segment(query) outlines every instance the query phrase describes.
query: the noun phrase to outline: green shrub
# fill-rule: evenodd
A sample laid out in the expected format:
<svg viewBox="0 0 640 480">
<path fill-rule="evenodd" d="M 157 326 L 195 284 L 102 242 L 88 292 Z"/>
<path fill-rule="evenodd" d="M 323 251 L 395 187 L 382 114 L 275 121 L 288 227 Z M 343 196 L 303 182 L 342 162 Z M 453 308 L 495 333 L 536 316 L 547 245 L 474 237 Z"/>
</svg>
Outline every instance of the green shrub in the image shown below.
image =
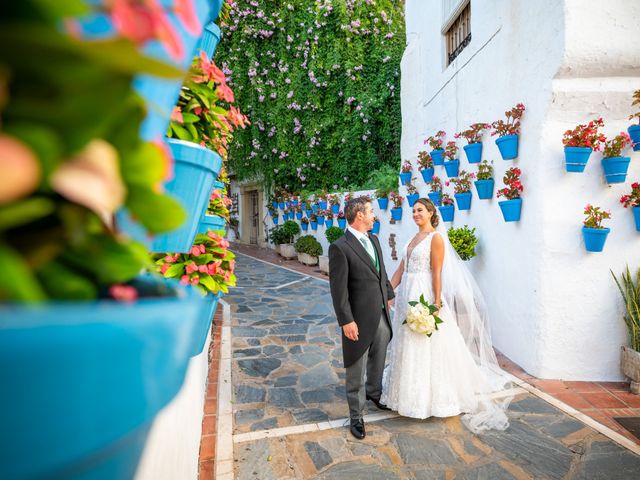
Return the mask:
<svg viewBox="0 0 640 480">
<path fill-rule="evenodd" d="M 316 240 L 314 236 L 310 235 L 306 235 L 299 238 L 295 243 L 294 247 L 297 253 L 305 253 L 311 256 L 317 257 L 322 255 L 323 252 L 321 244 Z"/>
<path fill-rule="evenodd" d="M 300 227 L 296 221 L 288 220 L 283 223 L 282 228 L 284 234 L 286 234 L 287 241 L 283 243 L 293 243 L 294 237 L 300 233 Z"/>
<path fill-rule="evenodd" d="M 448 231 L 448 237 L 453 247 L 461 258 L 463 260 L 468 260 L 476 256 L 475 247 L 479 241 L 475 235 L 475 228 L 469 229 L 467 225 L 463 227 L 459 228 L 450 228 Z"/>
<path fill-rule="evenodd" d="M 273 244 L 278 245 L 285 243 L 287 243 L 288 235 L 284 231 L 282 226 L 275 226 L 270 230 L 269 235 L 269 239 Z"/>
<path fill-rule="evenodd" d="M 327 229 L 326 228 L 325 234 L 327 241 L 331 244 L 344 235 L 344 231 L 341 228 L 334 226 Z"/>
</svg>

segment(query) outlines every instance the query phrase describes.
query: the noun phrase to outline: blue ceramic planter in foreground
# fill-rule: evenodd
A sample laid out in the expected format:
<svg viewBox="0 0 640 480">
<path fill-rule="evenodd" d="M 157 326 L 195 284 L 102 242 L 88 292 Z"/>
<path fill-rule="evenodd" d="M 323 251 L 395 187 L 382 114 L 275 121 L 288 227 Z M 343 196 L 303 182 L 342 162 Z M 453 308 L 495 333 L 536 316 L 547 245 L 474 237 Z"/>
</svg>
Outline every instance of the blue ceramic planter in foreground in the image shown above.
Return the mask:
<svg viewBox="0 0 640 480">
<path fill-rule="evenodd" d="M 442 220 L 445 222 L 452 222 L 454 218 L 455 209 L 453 205 L 448 205 L 444 206 L 440 206 L 438 207 L 441 214 Z"/>
<path fill-rule="evenodd" d="M 494 185 L 495 183 L 493 179 L 488 179 L 484 180 L 477 180 L 474 182 L 475 184 L 479 199 L 491 199 L 493 195 Z"/>
<path fill-rule="evenodd" d="M 206 233 L 210 230 L 215 231 L 224 230 L 226 223 L 225 219 L 219 216 L 211 215 L 204 215 L 201 220 L 198 227 L 198 233 Z M 275 217 L 275 223 L 277 223 L 277 217 Z"/>
<path fill-rule="evenodd" d="M 521 215 L 522 199 L 517 197 L 516 199 L 506 200 L 498 202 L 502 212 L 505 222 L 515 222 L 520 220 Z"/>
<path fill-rule="evenodd" d="M 409 206 L 409 207 L 413 207 L 415 203 L 419 198 L 420 197 L 418 193 L 414 193 L 416 194 L 411 194 L 406 196 Z"/>
<path fill-rule="evenodd" d="M 434 169 L 433 167 L 431 168 L 425 168 L 421 170 L 420 170 L 423 180 L 425 183 L 429 183 L 434 175 Z"/>
<path fill-rule="evenodd" d="M 380 210 L 387 210 L 389 201 L 388 198 L 379 198 L 377 199 L 378 205 Z"/>
<path fill-rule="evenodd" d="M 192 340 L 191 356 L 196 356 L 202 353 L 205 344 L 210 331 L 213 317 L 222 294 L 219 292 L 215 294 L 208 293 L 204 298 L 202 304 L 202 311 L 196 324 L 196 328 Z"/>
<path fill-rule="evenodd" d="M 565 157 L 565 167 L 567 172 L 578 172 L 576 173 L 584 172 L 586 165 L 593 150 L 588 147 L 564 147 Z"/>
<path fill-rule="evenodd" d="M 444 164 L 444 160 L 443 156 L 444 150 L 442 149 L 438 149 L 440 150 L 433 150 L 430 152 L 433 162 L 435 166 L 440 166 Z"/>
<path fill-rule="evenodd" d="M 482 156 L 482 145 L 481 141 L 476 143 L 473 143 L 463 146 L 463 148 L 466 154 L 468 162 L 472 164 L 480 163 Z"/>
<path fill-rule="evenodd" d="M 375 221 L 371 230 L 370 230 L 372 234 L 379 234 L 380 228 L 380 223 L 379 221 Z"/>
<path fill-rule="evenodd" d="M 213 56 L 221 38 L 221 30 L 215 23 L 211 22 L 203 29 L 203 34 L 198 45 L 198 49 L 203 51 L 207 56 L 210 60 Z"/>
<path fill-rule="evenodd" d="M 202 311 L 202 297 L 195 291 L 158 278 L 144 278 L 137 281 L 138 291 L 164 295 L 140 299 L 132 304 L 108 300 L 89 302 L 52 302 L 32 306 L 0 305 L 0 384 L 4 393 L 0 396 L 0 462 L 3 478 L 20 479 L 44 478 L 95 479 L 133 478 L 150 424 L 157 413 L 174 397 L 181 387 L 191 353 L 191 347 L 199 316 Z"/>
<path fill-rule="evenodd" d="M 337 220 L 339 228 L 344 229 L 346 228 L 346 219 L 342 218 Z"/>
<path fill-rule="evenodd" d="M 400 221 L 402 218 L 403 209 L 400 207 L 396 208 L 392 208 L 391 211 L 392 219 L 395 221 Z"/>
<path fill-rule="evenodd" d="M 399 174 L 399 177 L 402 185 L 406 185 L 410 182 L 412 177 L 412 173 L 410 172 L 404 172 Z"/>
<path fill-rule="evenodd" d="M 636 151 L 640 151 L 640 125 L 633 125 L 628 127 L 628 132 L 634 144 L 633 146 L 633 150 Z"/>
<path fill-rule="evenodd" d="M 441 197 L 442 193 L 439 191 L 437 192 L 429 192 L 428 194 L 428 198 L 433 202 L 435 206 L 440 206 Z"/>
<path fill-rule="evenodd" d="M 623 157 L 614 157 L 602 158 L 601 163 L 603 168 L 606 181 L 610 184 L 619 183 L 625 183 L 630 161 L 630 157 Z"/>
<path fill-rule="evenodd" d="M 503 136 L 496 139 L 495 142 L 498 147 L 503 160 L 510 160 L 514 159 L 518 157 L 518 147 L 519 135 L 506 135 L 508 136 Z"/>
<path fill-rule="evenodd" d="M 455 199 L 459 210 L 470 210 L 471 206 L 472 195 L 471 192 L 466 192 L 462 193 L 454 194 Z"/>
<path fill-rule="evenodd" d="M 636 231 L 640 232 L 640 206 L 637 206 L 632 208 L 633 212 L 635 225 Z"/>
<path fill-rule="evenodd" d="M 586 249 L 589 252 L 602 252 L 608 235 L 610 232 L 610 228 L 589 228 L 583 226 L 582 229 L 583 237 Z"/>
<path fill-rule="evenodd" d="M 457 159 L 453 160 L 444 162 L 445 170 L 449 178 L 453 178 L 458 176 L 459 172 L 459 169 L 460 161 Z"/>
</svg>

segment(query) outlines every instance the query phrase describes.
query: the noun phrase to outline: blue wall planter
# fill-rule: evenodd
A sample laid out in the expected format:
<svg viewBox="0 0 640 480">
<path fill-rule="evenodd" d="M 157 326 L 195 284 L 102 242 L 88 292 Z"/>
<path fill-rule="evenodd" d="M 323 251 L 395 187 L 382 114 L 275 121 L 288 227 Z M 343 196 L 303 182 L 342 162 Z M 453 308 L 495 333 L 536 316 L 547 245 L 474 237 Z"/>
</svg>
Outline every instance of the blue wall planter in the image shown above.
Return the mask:
<svg viewBox="0 0 640 480">
<path fill-rule="evenodd" d="M 225 183 L 217 180 L 215 181 L 214 182 L 214 189 L 220 190 L 222 192 L 226 191 L 225 190 Z"/>
<path fill-rule="evenodd" d="M 285 202 L 279 202 L 278 205 L 281 210 L 284 210 L 285 208 Z"/>
<path fill-rule="evenodd" d="M 309 225 L 308 223 L 303 223 L 305 222 L 301 223 L 301 227 L 302 231 L 308 231 Z"/>
<path fill-rule="evenodd" d="M 320 209 L 325 210 L 327 209 L 327 202 L 325 201 L 320 201 L 319 204 L 318 203 Z"/>
<path fill-rule="evenodd" d="M 346 228 L 346 219 L 342 218 L 340 218 L 337 220 L 339 228 L 344 229 Z"/>
<path fill-rule="evenodd" d="M 135 281 L 140 291 L 156 292 L 164 296 L 144 298 L 130 304 L 107 300 L 90 302 L 52 302 L 30 307 L 4 304 L 0 309 L 0 382 L 4 393 L 0 398 L 0 423 L 2 430 L 0 445 L 0 462 L 3 478 L 20 479 L 43 478 L 96 479 L 133 478 L 150 424 L 155 416 L 178 392 L 184 379 L 199 316 L 202 311 L 202 297 L 195 291 L 161 279 L 145 277 Z M 46 402 L 41 398 L 46 391 Z"/>
<path fill-rule="evenodd" d="M 636 231 L 640 232 L 640 206 L 637 206 L 632 208 L 636 230 Z"/>
<path fill-rule="evenodd" d="M 444 150 L 442 149 L 438 149 L 440 150 L 432 150 L 430 154 L 431 154 L 432 159 L 435 166 L 440 166 L 444 164 L 444 160 L 443 156 Z"/>
<path fill-rule="evenodd" d="M 630 157 L 610 157 L 608 158 L 603 158 L 601 161 L 607 183 L 611 184 L 618 183 L 625 183 L 628 169 L 630 161 Z"/>
<path fill-rule="evenodd" d="M 478 180 L 474 182 L 478 195 L 479 199 L 491 199 L 493 195 L 494 185 L 495 183 L 493 179 L 489 179 L 485 180 Z"/>
<path fill-rule="evenodd" d="M 314 211 L 312 210 L 306 210 L 306 214 L 307 218 L 310 218 Z"/>
<path fill-rule="evenodd" d="M 303 216 L 303 212 L 302 211 L 299 211 L 295 212 L 295 215 L 297 220 L 301 220 Z"/>
<path fill-rule="evenodd" d="M 324 225 L 324 216 L 317 216 L 317 224 L 321 226 Z"/>
<path fill-rule="evenodd" d="M 206 233 L 210 230 L 214 231 L 225 230 L 226 220 L 220 216 L 210 215 L 209 214 L 203 216 L 199 224 L 197 234 Z M 277 224 L 277 216 L 275 218 L 274 224 Z"/>
<path fill-rule="evenodd" d="M 411 181 L 412 175 L 412 173 L 410 172 L 404 172 L 399 174 L 399 177 L 402 185 L 406 185 L 407 184 Z"/>
<path fill-rule="evenodd" d="M 331 228 L 333 225 L 333 219 L 328 219 L 328 217 L 325 221 L 325 227 L 327 228 Z"/>
<path fill-rule="evenodd" d="M 636 151 L 640 151 L 640 125 L 633 125 L 628 127 L 628 132 L 634 144 L 633 146 L 633 150 Z"/>
<path fill-rule="evenodd" d="M 393 220 L 395 221 L 399 221 L 402 219 L 402 215 L 403 211 L 402 207 L 397 207 L 399 208 L 392 208 L 391 211 L 391 215 Z"/>
<path fill-rule="evenodd" d="M 522 198 L 515 198 L 517 199 L 506 200 L 498 202 L 502 212 L 505 222 L 515 222 L 520 220 L 521 214 Z"/>
<path fill-rule="evenodd" d="M 198 49 L 203 51 L 207 56 L 210 60 L 213 56 L 221 38 L 221 30 L 215 23 L 211 22 L 203 29 L 203 34 L 198 45 Z"/>
<path fill-rule="evenodd" d="M 442 217 L 442 220 L 446 222 L 452 222 L 454 218 L 455 209 L 453 205 L 448 205 L 444 206 L 440 206 L 438 207 Z"/>
<path fill-rule="evenodd" d="M 376 235 L 379 234 L 380 228 L 380 222 L 378 221 L 374 221 L 371 231 L 371 233 L 376 234 Z"/>
<path fill-rule="evenodd" d="M 610 232 L 610 228 L 589 228 L 583 226 L 582 229 L 583 237 L 586 249 L 589 252 L 602 252 L 608 235 Z"/>
<path fill-rule="evenodd" d="M 166 139 L 174 159 L 174 178 L 164 186 L 166 191 L 181 202 L 187 213 L 187 219 L 182 227 L 172 232 L 155 237 L 152 242 L 150 250 L 154 252 L 185 252 L 189 251 L 193 243 L 201 217 L 206 210 L 214 182 L 218 175 L 222 164 L 222 159 L 217 153 L 193 143 L 172 139 Z"/>
<path fill-rule="evenodd" d="M 564 147 L 565 157 L 566 172 L 584 172 L 586 165 L 593 150 L 588 147 Z"/>
<path fill-rule="evenodd" d="M 334 215 L 336 215 L 338 214 L 340 209 L 340 205 L 338 204 L 334 204 L 331 206 L 331 210 Z"/>
<path fill-rule="evenodd" d="M 468 162 L 472 164 L 480 163 L 482 156 L 482 145 L 481 141 L 476 143 L 473 143 L 463 146 L 463 148 L 466 154 Z"/>
<path fill-rule="evenodd" d="M 277 215 L 276 216 L 272 216 L 272 221 L 274 225 L 278 225 L 279 219 Z"/>
<path fill-rule="evenodd" d="M 311 228 L 312 230 L 316 231 L 318 227 L 318 223 L 316 222 L 310 222 Z"/>
<path fill-rule="evenodd" d="M 388 198 L 379 198 L 377 199 L 378 205 L 380 210 L 387 210 L 389 201 Z"/>
<path fill-rule="evenodd" d="M 425 183 L 429 183 L 434 175 L 434 168 L 425 168 L 421 170 L 420 170 L 423 180 Z"/>
<path fill-rule="evenodd" d="M 414 193 L 416 194 L 407 195 L 407 198 L 406 196 L 409 206 L 409 207 L 413 207 L 415 203 L 420 197 L 418 193 Z"/>
<path fill-rule="evenodd" d="M 459 210 L 470 210 L 471 206 L 472 195 L 471 192 L 466 192 L 462 193 L 454 194 L 455 199 Z"/>
<path fill-rule="evenodd" d="M 503 160 L 510 160 L 514 159 L 518 157 L 518 149 L 519 135 L 507 135 L 496 139 L 495 142 L 498 147 Z"/>
<path fill-rule="evenodd" d="M 273 201 L 272 204 L 273 209 L 276 210 L 278 209 L 278 202 Z"/>
<path fill-rule="evenodd" d="M 205 343 L 210 331 L 213 317 L 222 294 L 219 292 L 215 294 L 208 293 L 203 300 L 202 311 L 199 316 L 192 342 L 191 356 L 199 355 L 203 350 Z"/>
<path fill-rule="evenodd" d="M 433 202 L 435 206 L 440 206 L 441 196 L 442 193 L 439 191 L 437 192 L 429 192 L 428 194 L 428 198 Z"/>
<path fill-rule="evenodd" d="M 460 163 L 458 159 L 454 159 L 456 160 L 446 161 L 444 163 L 445 169 L 448 177 L 450 178 L 457 177 L 459 173 L 459 167 Z"/>
</svg>

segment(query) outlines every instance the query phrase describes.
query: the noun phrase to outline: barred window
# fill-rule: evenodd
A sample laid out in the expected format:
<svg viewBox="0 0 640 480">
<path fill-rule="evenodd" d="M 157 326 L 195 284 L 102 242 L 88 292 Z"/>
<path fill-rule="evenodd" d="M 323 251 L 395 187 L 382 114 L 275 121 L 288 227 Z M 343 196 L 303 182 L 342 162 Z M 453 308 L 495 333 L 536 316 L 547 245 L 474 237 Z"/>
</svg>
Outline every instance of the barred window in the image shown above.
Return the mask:
<svg viewBox="0 0 640 480">
<path fill-rule="evenodd" d="M 470 43 L 471 39 L 470 19 L 471 13 L 470 2 L 468 2 L 455 19 L 447 30 L 445 34 L 447 61 L 447 65 L 451 64 L 464 48 Z"/>
</svg>

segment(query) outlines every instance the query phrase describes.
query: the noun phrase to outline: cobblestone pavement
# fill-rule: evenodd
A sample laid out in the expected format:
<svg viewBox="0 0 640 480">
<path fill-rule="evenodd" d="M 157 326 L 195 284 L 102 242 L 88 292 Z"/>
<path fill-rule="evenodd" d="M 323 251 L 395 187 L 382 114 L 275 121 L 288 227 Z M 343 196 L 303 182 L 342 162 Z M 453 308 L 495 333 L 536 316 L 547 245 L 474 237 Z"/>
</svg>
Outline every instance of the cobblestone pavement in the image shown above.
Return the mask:
<svg viewBox="0 0 640 480">
<path fill-rule="evenodd" d="M 418 420 L 396 417 L 367 422 L 367 438 L 361 442 L 352 438 L 343 420 L 348 414 L 344 391 L 339 332 L 330 301 L 328 282 L 283 269 L 240 254 L 237 259 L 238 286 L 226 298 L 232 307 L 232 369 L 235 478 L 240 479 L 458 479 L 640 479 L 640 457 L 540 399 L 526 392 L 519 394 L 512 403 L 509 413 L 511 424 L 507 431 L 475 435 L 466 430 L 457 418 Z M 369 403 L 369 413 L 384 417 L 374 406 Z"/>
</svg>

